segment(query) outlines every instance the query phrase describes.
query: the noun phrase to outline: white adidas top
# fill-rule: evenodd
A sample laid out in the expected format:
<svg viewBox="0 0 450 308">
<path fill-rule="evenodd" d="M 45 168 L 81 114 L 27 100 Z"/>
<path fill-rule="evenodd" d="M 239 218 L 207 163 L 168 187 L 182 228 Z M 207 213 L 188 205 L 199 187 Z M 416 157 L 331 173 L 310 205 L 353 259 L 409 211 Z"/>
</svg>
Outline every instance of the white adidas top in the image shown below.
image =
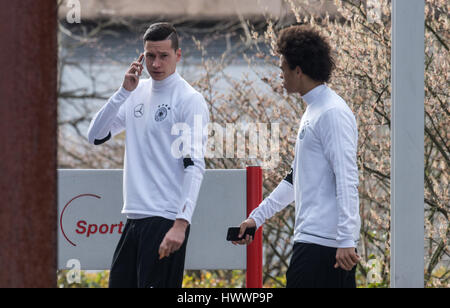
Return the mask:
<svg viewBox="0 0 450 308">
<path fill-rule="evenodd" d="M 312 243 L 328 247 L 343 248 L 356 247 L 359 238 L 360 226 L 358 186 L 358 172 L 356 159 L 358 139 L 357 125 L 354 115 L 344 100 L 326 85 L 320 85 L 302 97 L 307 104 L 307 108 L 301 120 L 295 148 L 295 156 L 291 172 L 267 198 L 249 216 L 254 219 L 258 227 L 277 212 L 284 208 L 295 200 L 295 219 L 294 242 L 301 242 Z"/>
<path fill-rule="evenodd" d="M 208 107 L 202 95 L 189 85 L 176 71 L 164 80 L 158 81 L 150 79 L 140 80 L 137 88 L 132 93 L 121 87 L 94 117 L 89 128 L 88 135 L 89 143 L 100 144 L 126 129 L 126 143 L 124 165 L 124 204 L 122 212 L 130 218 L 138 218 L 154 216 L 160 216 L 171 220 L 184 219 L 190 223 L 195 207 L 205 168 L 204 155 L 207 139 L 206 127 L 209 121 Z"/>
</svg>

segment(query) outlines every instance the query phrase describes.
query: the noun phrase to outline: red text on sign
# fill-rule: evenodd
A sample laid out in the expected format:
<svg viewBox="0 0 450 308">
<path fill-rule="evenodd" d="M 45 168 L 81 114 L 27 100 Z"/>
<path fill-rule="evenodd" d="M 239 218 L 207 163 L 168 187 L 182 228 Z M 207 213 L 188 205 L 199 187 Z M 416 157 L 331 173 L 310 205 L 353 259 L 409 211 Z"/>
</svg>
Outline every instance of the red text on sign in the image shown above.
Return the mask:
<svg viewBox="0 0 450 308">
<path fill-rule="evenodd" d="M 124 225 L 122 221 L 118 224 L 100 224 L 102 225 L 94 224 L 88 224 L 85 220 L 81 220 L 77 222 L 77 226 L 76 233 L 79 234 L 86 234 L 87 239 L 88 238 L 92 235 L 99 233 L 100 234 L 114 234 L 115 232 L 119 234 L 122 234 Z"/>
</svg>

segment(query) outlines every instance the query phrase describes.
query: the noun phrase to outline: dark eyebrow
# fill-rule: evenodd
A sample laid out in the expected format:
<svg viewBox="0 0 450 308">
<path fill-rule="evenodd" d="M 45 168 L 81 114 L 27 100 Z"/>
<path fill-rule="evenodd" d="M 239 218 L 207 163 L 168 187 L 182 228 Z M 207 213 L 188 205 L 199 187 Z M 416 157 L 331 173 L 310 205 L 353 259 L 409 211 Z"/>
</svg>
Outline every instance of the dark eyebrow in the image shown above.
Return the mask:
<svg viewBox="0 0 450 308">
<path fill-rule="evenodd" d="M 157 54 L 162 55 L 168 55 L 168 52 L 164 51 L 162 52 L 157 52 Z M 154 54 L 156 53 L 149 52 L 145 52 L 145 56 L 151 55 L 152 56 L 156 55 Z"/>
</svg>

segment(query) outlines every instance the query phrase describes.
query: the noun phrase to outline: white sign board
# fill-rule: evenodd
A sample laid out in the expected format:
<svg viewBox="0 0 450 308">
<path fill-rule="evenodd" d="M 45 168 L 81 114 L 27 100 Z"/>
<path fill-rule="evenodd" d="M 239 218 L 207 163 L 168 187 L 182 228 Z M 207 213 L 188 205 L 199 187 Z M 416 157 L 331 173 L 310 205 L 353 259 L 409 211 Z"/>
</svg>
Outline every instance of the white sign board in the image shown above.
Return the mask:
<svg viewBox="0 0 450 308">
<path fill-rule="evenodd" d="M 120 213 L 123 205 L 122 170 L 71 170 L 60 169 L 58 173 L 58 269 L 67 269 L 69 260 L 78 260 L 83 270 L 101 270 L 110 268 L 114 251 L 126 222 L 126 216 Z M 235 246 L 226 241 L 226 233 L 229 226 L 238 226 L 246 217 L 246 170 L 206 170 L 192 222 L 188 243 L 185 269 L 246 269 L 246 251 L 245 246 Z"/>
</svg>

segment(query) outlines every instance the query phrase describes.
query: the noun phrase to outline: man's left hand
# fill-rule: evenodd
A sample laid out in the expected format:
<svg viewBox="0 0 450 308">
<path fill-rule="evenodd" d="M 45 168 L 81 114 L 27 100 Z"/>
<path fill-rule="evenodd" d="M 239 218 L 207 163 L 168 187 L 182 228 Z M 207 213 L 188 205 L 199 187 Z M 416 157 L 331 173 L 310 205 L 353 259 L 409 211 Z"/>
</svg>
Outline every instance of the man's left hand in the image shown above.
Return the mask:
<svg viewBox="0 0 450 308">
<path fill-rule="evenodd" d="M 181 219 L 177 219 L 174 224 L 172 228 L 168 231 L 163 240 L 160 246 L 159 251 L 159 258 L 160 260 L 168 256 L 178 250 L 183 245 L 185 238 L 186 229 L 189 224 L 187 221 Z"/>
<path fill-rule="evenodd" d="M 336 263 L 334 267 L 335 268 L 341 267 L 343 269 L 347 271 L 349 271 L 358 263 L 359 263 L 360 258 L 357 254 L 355 248 L 339 248 L 337 249 L 336 258 Z"/>
</svg>

